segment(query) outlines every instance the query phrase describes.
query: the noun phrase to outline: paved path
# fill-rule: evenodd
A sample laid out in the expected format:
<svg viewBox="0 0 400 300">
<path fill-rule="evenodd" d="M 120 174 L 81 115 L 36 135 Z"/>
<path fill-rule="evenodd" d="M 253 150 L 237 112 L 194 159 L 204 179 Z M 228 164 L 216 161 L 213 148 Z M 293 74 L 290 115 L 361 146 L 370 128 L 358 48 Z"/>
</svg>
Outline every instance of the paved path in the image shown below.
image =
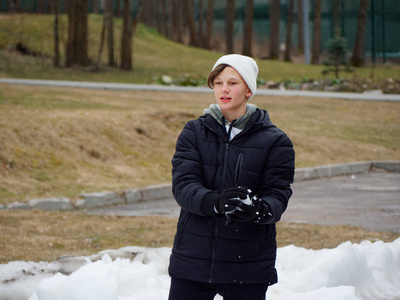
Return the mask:
<svg viewBox="0 0 400 300">
<path fill-rule="evenodd" d="M 355 175 L 320 179 L 308 181 L 302 181 L 295 183 L 293 187 L 294 193 L 287 210 L 283 216 L 281 221 L 292 222 L 297 222 L 321 224 L 326 225 L 345 224 L 362 227 L 362 228 L 375 231 L 392 231 L 400 234 L 400 173 L 376 172 L 378 173 L 367 173 Z"/>
<path fill-rule="evenodd" d="M 207 87 L 194 87 L 172 86 L 137 84 L 107 83 L 97 82 L 68 81 L 56 80 L 15 79 L 11 78 L 0 78 L 0 83 L 9 84 L 15 84 L 39 86 L 66 87 L 114 90 L 143 90 L 152 91 L 175 92 L 211 93 L 211 89 Z M 315 97 L 320 98 L 334 98 L 352 100 L 388 101 L 400 102 L 400 95 L 393 95 L 376 93 L 372 92 L 360 93 L 331 92 L 319 91 L 282 90 L 259 89 L 257 91 L 257 95 L 289 96 Z"/>
<path fill-rule="evenodd" d="M 400 173 L 374 172 L 354 175 L 295 182 L 293 186 L 294 193 L 291 199 L 287 210 L 282 217 L 282 222 L 307 223 L 326 225 L 345 224 L 361 227 L 368 230 L 379 231 L 392 231 L 400 234 Z M 173 217 L 178 217 L 180 210 L 174 199 L 167 199 L 91 210 L 87 213 L 96 214 L 111 214 L 123 216 L 159 215 Z"/>
</svg>

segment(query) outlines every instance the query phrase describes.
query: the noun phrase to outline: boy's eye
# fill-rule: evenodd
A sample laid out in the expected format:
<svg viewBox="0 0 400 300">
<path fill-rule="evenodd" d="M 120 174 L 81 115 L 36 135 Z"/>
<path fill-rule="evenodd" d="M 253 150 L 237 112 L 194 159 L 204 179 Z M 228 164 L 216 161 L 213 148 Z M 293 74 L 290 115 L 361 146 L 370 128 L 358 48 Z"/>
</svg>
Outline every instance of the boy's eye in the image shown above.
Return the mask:
<svg viewBox="0 0 400 300">
<path fill-rule="evenodd" d="M 223 83 L 219 81 L 218 81 L 213 84 L 215 85 L 219 85 Z"/>
</svg>

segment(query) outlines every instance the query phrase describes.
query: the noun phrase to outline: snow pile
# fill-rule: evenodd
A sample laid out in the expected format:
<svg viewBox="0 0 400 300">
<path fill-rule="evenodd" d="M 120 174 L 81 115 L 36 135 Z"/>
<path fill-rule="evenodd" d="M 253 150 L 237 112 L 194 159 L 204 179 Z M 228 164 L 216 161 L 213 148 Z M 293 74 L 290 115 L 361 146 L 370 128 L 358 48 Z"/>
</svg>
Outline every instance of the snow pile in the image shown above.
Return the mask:
<svg viewBox="0 0 400 300">
<path fill-rule="evenodd" d="M 55 275 L 59 271 L 60 267 L 58 264 L 53 263 L 41 262 L 38 263 L 34 262 L 14 261 L 7 264 L 0 264 L 0 300 L 26 300 L 35 291 L 38 284 L 42 279 Z"/>
<path fill-rule="evenodd" d="M 279 283 L 270 287 L 267 293 L 267 300 L 321 300 L 336 299 L 347 300 L 360 299 L 373 300 L 377 299 L 396 300 L 400 299 L 400 238 L 391 243 L 377 242 L 373 243 L 365 241 L 359 244 L 344 243 L 334 249 L 311 250 L 292 246 L 283 247 L 278 249 L 277 267 L 279 276 Z M 11 262 L 6 265 L 0 265 L 0 299 L 20 299 L 39 300 L 152 300 L 167 299 L 170 281 L 167 271 L 171 248 L 155 248 L 127 247 L 119 250 L 140 253 L 132 260 L 118 257 L 114 262 L 108 254 L 104 254 L 101 260 L 94 262 L 89 262 L 68 276 L 58 273 L 54 275 L 56 265 L 52 263 L 40 265 L 30 262 Z M 9 297 L 17 290 L 18 284 L 20 291 L 31 292 L 24 298 Z M 39 270 L 35 277 L 26 273 L 29 268 Z M 11 282 L 4 282 L 5 272 L 9 278 L 12 273 L 15 279 Z M 25 269 L 25 276 L 21 276 L 21 268 Z M 223 299 L 218 295 L 215 299 Z"/>
<path fill-rule="evenodd" d="M 270 288 L 270 299 L 305 299 L 309 300 L 334 299 L 388 299 L 400 299 L 400 238 L 391 243 L 375 242 L 364 241 L 360 244 L 344 243 L 333 249 L 311 250 L 289 246 L 279 249 L 277 261 L 277 266 L 279 277 L 279 284 Z"/>
</svg>

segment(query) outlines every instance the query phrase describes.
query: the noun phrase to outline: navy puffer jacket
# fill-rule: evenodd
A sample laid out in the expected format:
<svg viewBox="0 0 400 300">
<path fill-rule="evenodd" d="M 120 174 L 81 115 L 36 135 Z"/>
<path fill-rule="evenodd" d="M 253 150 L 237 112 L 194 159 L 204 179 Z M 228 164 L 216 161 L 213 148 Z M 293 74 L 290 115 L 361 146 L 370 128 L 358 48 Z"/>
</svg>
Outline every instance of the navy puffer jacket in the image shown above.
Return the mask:
<svg viewBox="0 0 400 300">
<path fill-rule="evenodd" d="M 258 109 L 252 115 L 245 128 L 230 141 L 224 126 L 220 125 L 210 114 L 188 122 L 179 137 L 176 146 L 176 152 L 172 160 L 173 170 L 173 194 L 181 209 L 177 230 L 170 259 L 169 274 L 173 277 L 189 280 L 214 283 L 266 283 L 270 285 L 277 282 L 277 275 L 275 267 L 276 251 L 276 233 L 275 224 L 285 210 L 292 192 L 290 187 L 294 176 L 294 152 L 292 142 L 282 131 L 272 124 L 266 111 Z M 216 192 L 221 193 L 225 188 L 245 185 L 258 195 L 270 207 L 271 215 L 264 217 L 258 225 L 253 222 L 226 224 L 226 217 L 218 217 L 213 211 L 213 203 L 209 203 L 210 195 Z"/>
</svg>

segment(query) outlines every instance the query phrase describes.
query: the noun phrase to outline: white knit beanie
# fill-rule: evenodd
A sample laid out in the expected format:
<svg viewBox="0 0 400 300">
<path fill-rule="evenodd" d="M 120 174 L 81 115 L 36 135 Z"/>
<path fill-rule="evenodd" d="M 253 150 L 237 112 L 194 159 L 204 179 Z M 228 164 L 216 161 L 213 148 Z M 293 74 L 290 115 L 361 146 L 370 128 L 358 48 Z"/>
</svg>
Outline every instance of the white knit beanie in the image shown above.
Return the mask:
<svg viewBox="0 0 400 300">
<path fill-rule="evenodd" d="M 232 67 L 239 73 L 246 83 L 253 95 L 247 100 L 250 100 L 256 93 L 257 87 L 257 83 L 258 67 L 256 62 L 251 57 L 235 54 L 226 55 L 219 58 L 215 64 L 212 69 L 213 70 L 219 65 L 226 64 Z"/>
</svg>

